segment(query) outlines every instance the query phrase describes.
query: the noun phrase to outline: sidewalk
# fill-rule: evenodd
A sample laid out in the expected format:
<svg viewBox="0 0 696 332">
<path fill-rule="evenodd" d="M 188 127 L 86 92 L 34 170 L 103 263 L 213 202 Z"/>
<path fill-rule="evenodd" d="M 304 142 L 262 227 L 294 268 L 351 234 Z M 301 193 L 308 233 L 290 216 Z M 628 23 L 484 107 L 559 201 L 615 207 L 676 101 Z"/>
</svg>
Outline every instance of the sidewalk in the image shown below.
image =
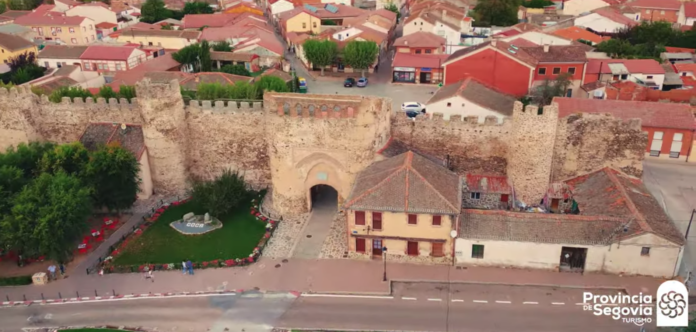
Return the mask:
<svg viewBox="0 0 696 332">
<path fill-rule="evenodd" d="M 139 273 L 125 274 L 93 275 L 79 274 L 41 286 L 0 287 L 1 301 L 16 301 L 31 300 L 52 299 L 65 298 L 137 294 L 155 293 L 258 289 L 264 291 L 286 291 L 332 293 L 389 294 L 389 282 L 383 282 L 383 263 L 378 261 L 330 260 L 291 260 L 285 263 L 278 260 L 262 259 L 254 265 L 244 267 L 197 270 L 193 276 L 185 275 L 180 271 L 156 272 L 154 282 L 147 280 Z M 582 288 L 609 288 L 624 289 L 631 293 L 646 292 L 654 293 L 662 280 L 653 278 L 593 274 L 585 275 L 540 271 L 471 267 L 464 270 L 449 266 L 420 265 L 387 263 L 387 276 L 390 281 L 464 282 L 471 283 L 493 283 L 515 285 L 541 285 Z"/>
</svg>

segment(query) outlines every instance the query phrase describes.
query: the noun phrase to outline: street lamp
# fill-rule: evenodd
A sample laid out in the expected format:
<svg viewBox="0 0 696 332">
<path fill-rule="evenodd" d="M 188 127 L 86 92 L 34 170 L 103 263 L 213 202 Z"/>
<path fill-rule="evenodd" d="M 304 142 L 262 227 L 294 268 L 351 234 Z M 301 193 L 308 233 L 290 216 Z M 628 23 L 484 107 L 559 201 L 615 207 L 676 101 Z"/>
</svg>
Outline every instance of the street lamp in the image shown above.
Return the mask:
<svg viewBox="0 0 696 332">
<path fill-rule="evenodd" d="M 384 257 L 383 262 L 384 260 L 384 266 L 383 281 L 386 282 L 387 280 L 386 264 L 387 256 L 387 248 L 385 245 L 382 249 Z"/>
</svg>

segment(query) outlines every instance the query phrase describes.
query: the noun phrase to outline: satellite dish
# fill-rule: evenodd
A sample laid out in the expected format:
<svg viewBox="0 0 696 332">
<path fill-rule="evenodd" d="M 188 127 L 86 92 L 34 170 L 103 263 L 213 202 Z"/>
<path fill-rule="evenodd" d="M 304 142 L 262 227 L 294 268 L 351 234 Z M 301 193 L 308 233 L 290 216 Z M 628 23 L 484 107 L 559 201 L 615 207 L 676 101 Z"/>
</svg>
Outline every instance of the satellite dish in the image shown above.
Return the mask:
<svg viewBox="0 0 696 332">
<path fill-rule="evenodd" d="M 458 235 L 456 230 L 452 230 L 450 233 L 450 235 L 452 238 L 456 238 L 457 236 Z"/>
<path fill-rule="evenodd" d="M 127 128 L 127 125 L 124 123 L 121 124 L 121 129 L 124 130 L 128 129 Z"/>
</svg>

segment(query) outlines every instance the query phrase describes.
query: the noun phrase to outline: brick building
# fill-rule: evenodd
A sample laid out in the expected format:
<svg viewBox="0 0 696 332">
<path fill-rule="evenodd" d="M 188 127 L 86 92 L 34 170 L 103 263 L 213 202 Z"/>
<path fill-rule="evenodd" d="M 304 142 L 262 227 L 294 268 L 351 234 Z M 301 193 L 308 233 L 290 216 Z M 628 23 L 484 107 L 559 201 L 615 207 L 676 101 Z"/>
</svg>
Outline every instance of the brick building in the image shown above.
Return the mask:
<svg viewBox="0 0 696 332">
<path fill-rule="evenodd" d="M 642 21 L 652 22 L 663 21 L 674 23 L 685 24 L 684 3 L 677 0 L 636 0 L 630 3 L 630 6 L 639 10 Z"/>
<path fill-rule="evenodd" d="M 636 118 L 641 119 L 643 131 L 649 137 L 646 152 L 646 158 L 665 158 L 693 162 L 693 153 L 692 149 L 696 122 L 690 105 L 684 104 L 614 100 L 583 99 L 577 98 L 557 98 L 553 101 L 558 104 L 559 114 L 561 118 L 577 113 L 606 113 L 625 120 Z"/>
</svg>

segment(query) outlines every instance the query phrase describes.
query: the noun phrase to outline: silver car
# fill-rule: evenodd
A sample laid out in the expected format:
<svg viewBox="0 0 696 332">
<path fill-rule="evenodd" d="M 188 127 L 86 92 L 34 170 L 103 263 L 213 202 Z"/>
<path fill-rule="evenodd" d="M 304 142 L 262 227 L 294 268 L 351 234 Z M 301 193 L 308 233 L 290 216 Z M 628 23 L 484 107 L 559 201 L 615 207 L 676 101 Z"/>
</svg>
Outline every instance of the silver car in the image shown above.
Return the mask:
<svg viewBox="0 0 696 332">
<path fill-rule="evenodd" d="M 417 102 L 406 102 L 401 105 L 401 110 L 405 112 L 411 111 L 416 112 L 420 112 L 425 113 L 425 105 L 422 104 Z"/>
</svg>

